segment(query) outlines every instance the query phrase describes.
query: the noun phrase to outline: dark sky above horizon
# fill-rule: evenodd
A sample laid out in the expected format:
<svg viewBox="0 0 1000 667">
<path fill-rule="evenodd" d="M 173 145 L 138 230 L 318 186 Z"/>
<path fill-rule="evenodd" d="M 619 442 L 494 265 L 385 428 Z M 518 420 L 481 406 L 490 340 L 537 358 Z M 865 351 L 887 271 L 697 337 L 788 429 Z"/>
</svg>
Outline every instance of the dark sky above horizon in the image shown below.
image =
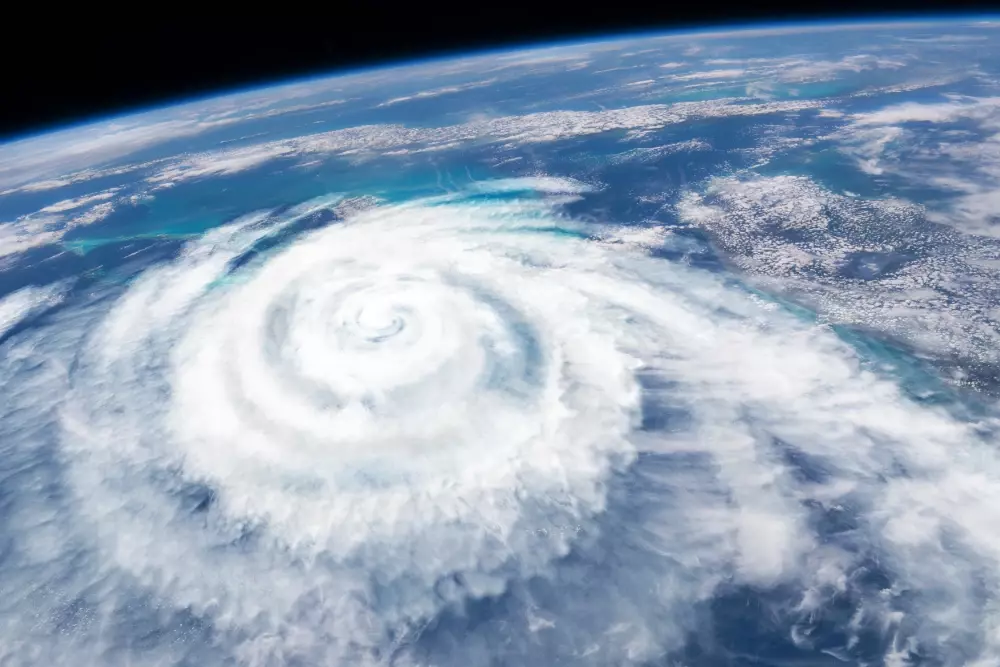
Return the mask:
<svg viewBox="0 0 1000 667">
<path fill-rule="evenodd" d="M 150 19 L 118 15 L 65 19 L 56 34 L 47 20 L 0 15 L 6 34 L 0 41 L 0 62 L 5 63 L 0 99 L 0 141 L 120 113 L 290 78 L 471 51 L 634 32 L 670 31 L 737 24 L 875 18 L 883 19 L 961 13 L 986 13 L 988 5 L 958 0 L 926 4 L 815 0 L 806 6 L 763 2 L 738 5 L 686 3 L 614 3 L 614 7 L 600 12 L 590 4 L 548 6 L 523 4 L 447 6 L 412 3 L 402 9 L 387 3 L 360 3 L 340 8 L 328 6 L 307 15 L 303 7 L 233 18 L 228 22 L 179 12 Z"/>
</svg>

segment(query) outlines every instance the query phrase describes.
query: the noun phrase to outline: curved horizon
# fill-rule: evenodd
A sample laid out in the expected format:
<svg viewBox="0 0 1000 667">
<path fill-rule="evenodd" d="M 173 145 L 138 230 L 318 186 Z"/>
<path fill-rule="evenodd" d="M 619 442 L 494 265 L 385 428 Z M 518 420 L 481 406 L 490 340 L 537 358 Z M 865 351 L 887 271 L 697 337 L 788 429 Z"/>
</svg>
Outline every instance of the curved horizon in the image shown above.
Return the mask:
<svg viewBox="0 0 1000 667">
<path fill-rule="evenodd" d="M 419 67 L 457 60 L 474 59 L 521 51 L 567 49 L 588 45 L 638 40 L 678 37 L 721 37 L 739 33 L 741 37 L 786 32 L 805 32 L 845 28 L 860 29 L 888 26 L 962 24 L 978 21 L 1000 21 L 1000 11 L 988 13 L 923 14 L 911 11 L 906 13 L 878 12 L 847 19 L 836 17 L 808 19 L 747 20 L 728 23 L 694 23 L 681 27 L 626 31 L 614 33 L 592 32 L 545 40 L 507 41 L 502 44 L 466 49 L 459 47 L 442 49 L 424 56 L 392 58 L 355 66 L 336 67 L 275 78 L 264 78 L 255 83 L 224 85 L 211 91 L 184 97 L 163 96 L 158 102 L 120 107 L 116 110 L 96 113 L 84 119 L 49 125 L 17 134 L 0 135 L 0 148 L 57 133 L 68 132 L 118 120 L 177 109 L 186 106 L 263 90 L 311 83 L 331 79 L 368 75 L 411 67 Z"/>
</svg>

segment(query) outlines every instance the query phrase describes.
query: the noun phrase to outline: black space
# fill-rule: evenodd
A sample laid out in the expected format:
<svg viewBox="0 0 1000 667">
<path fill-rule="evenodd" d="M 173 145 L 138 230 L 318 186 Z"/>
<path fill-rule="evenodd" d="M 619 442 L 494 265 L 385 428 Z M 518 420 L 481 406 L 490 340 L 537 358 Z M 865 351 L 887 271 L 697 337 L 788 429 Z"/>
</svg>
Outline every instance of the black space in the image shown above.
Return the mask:
<svg viewBox="0 0 1000 667">
<path fill-rule="evenodd" d="M 300 76 L 467 51 L 620 33 L 805 20 L 852 20 L 862 17 L 892 18 L 960 13 L 987 13 L 991 6 L 967 1 L 898 3 L 819 0 L 795 5 L 763 2 L 734 5 L 716 2 L 646 0 L 642 3 L 583 0 L 573 3 L 471 3 L 451 5 L 389 2 L 243 5 L 177 8 L 154 4 L 104 15 L 69 16 L 58 5 L 12 3 L 0 12 L 0 62 L 3 66 L 0 94 L 0 140 L 152 106 Z"/>
</svg>

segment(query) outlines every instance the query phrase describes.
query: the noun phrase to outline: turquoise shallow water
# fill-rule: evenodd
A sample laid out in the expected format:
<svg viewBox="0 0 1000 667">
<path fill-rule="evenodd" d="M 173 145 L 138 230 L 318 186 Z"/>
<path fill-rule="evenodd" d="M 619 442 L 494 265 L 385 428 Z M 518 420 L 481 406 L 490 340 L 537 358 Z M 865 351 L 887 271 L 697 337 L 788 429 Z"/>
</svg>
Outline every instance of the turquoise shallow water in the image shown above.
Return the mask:
<svg viewBox="0 0 1000 667">
<path fill-rule="evenodd" d="M 348 193 L 352 196 L 373 196 L 388 203 L 453 191 L 476 179 L 487 178 L 490 172 L 480 165 L 461 160 L 443 164 L 433 171 L 424 166 L 408 167 L 401 160 L 389 159 L 383 164 L 366 164 L 363 169 L 346 166 L 341 162 L 301 167 L 294 163 L 272 165 L 236 175 L 185 182 L 165 190 L 154 191 L 152 197 L 132 206 L 122 206 L 101 222 L 70 230 L 60 243 L 72 252 L 85 252 L 97 246 L 134 239 L 177 239 L 192 238 L 247 213 L 290 206 L 334 192 Z"/>
<path fill-rule="evenodd" d="M 959 419 L 975 419 L 992 413 L 993 407 L 990 401 L 974 391 L 963 391 L 943 380 L 939 369 L 925 357 L 918 355 L 914 349 L 898 341 L 888 340 L 874 331 L 866 331 L 860 328 L 826 323 L 820 314 L 782 296 L 761 291 L 747 285 L 746 290 L 769 303 L 773 303 L 799 320 L 831 331 L 857 354 L 862 367 L 897 384 L 911 399 L 928 406 L 935 406 L 948 410 Z"/>
</svg>

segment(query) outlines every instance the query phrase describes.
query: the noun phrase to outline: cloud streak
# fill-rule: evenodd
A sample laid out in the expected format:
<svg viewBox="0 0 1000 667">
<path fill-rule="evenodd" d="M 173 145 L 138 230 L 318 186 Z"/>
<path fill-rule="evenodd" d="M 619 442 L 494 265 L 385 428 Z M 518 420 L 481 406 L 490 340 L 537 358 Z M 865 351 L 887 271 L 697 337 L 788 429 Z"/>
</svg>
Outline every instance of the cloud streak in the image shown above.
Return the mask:
<svg viewBox="0 0 1000 667">
<path fill-rule="evenodd" d="M 840 150 L 856 159 L 863 170 L 876 175 L 889 175 L 948 194 L 931 203 L 930 218 L 971 235 L 998 238 L 1000 231 L 996 223 L 995 212 L 1000 199 L 1000 98 L 945 95 L 941 101 L 926 103 L 909 102 L 853 115 L 849 124 L 829 137 L 839 143 Z"/>
<path fill-rule="evenodd" d="M 470 142 L 483 141 L 508 145 L 544 143 L 620 130 L 647 131 L 699 119 L 791 113 L 818 108 L 819 102 L 805 100 L 750 103 L 744 100 L 722 99 L 710 101 L 637 106 L 597 111 L 557 111 L 501 117 L 436 128 L 412 128 L 400 125 L 379 125 L 361 126 L 228 150 L 209 151 L 180 159 L 164 166 L 147 180 L 156 184 L 167 184 L 207 175 L 232 173 L 257 166 L 275 158 L 293 158 L 317 154 L 349 156 L 359 159 L 461 146 L 466 148 Z"/>
</svg>

